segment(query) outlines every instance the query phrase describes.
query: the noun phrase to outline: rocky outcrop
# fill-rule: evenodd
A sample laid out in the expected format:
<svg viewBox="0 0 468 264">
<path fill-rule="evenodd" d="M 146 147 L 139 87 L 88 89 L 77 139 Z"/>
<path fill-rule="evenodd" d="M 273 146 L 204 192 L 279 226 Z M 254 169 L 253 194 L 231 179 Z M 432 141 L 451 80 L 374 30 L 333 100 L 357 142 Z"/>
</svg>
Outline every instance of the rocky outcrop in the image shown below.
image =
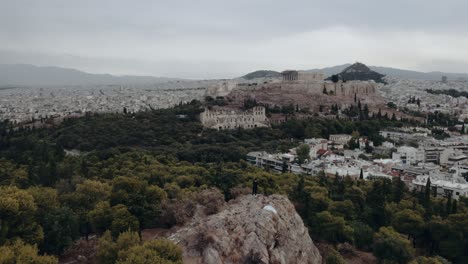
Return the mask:
<svg viewBox="0 0 468 264">
<path fill-rule="evenodd" d="M 309 236 L 308 231 L 294 207 L 286 196 L 278 195 L 267 196 L 259 195 L 255 197 L 250 195 L 244 195 L 228 203 L 224 209 L 218 213 L 207 217 L 202 217 L 195 219 L 188 225 L 179 230 L 169 238 L 184 248 L 184 263 L 202 263 L 206 264 L 237 263 L 321 263 L 321 255 Z"/>
</svg>

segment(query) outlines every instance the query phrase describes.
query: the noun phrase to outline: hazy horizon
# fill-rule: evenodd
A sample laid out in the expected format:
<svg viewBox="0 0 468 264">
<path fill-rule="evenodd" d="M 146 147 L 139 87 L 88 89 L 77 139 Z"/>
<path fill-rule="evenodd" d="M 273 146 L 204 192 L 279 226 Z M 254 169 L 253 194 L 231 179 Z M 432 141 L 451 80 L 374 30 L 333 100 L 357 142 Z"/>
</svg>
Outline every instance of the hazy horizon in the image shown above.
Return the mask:
<svg viewBox="0 0 468 264">
<path fill-rule="evenodd" d="M 110 75 L 117 77 L 149 77 L 162 78 L 177 79 L 198 80 L 202 80 L 202 78 L 184 78 L 177 76 L 168 76 L 146 75 L 140 75 L 124 74 L 115 74 L 111 72 L 105 72 L 107 71 L 99 72 L 93 72 L 71 67 L 67 67 L 58 65 L 42 65 L 23 63 L 0 63 L 0 65 L 21 65 L 37 67 L 42 68 L 55 68 L 79 71 L 83 73 L 89 74 Z M 438 70 L 430 71 L 420 71 L 412 69 L 406 69 L 393 67 L 385 65 L 369 65 L 364 62 L 358 62 L 363 63 L 372 68 L 377 67 L 406 71 L 410 71 L 422 73 L 438 73 L 438 72 L 456 75 L 457 74 L 464 75 L 468 75 L 468 72 L 443 72 Z M 257 71 L 269 70 L 276 71 L 280 72 L 284 70 L 289 70 L 285 68 L 276 70 L 272 69 L 255 69 L 251 71 L 242 73 L 242 74 L 225 78 L 212 78 L 215 79 L 229 79 L 241 77 L 246 74 Z M 297 70 L 306 70 L 322 69 L 331 68 L 350 65 L 357 62 L 350 62 L 342 63 L 335 65 L 331 65 L 319 68 L 314 68 L 294 69 Z"/>
<path fill-rule="evenodd" d="M 0 12 L 0 61 L 4 64 L 25 64 L 71 68 L 90 73 L 106 73 L 116 75 L 160 76 L 196 79 L 233 78 L 255 70 L 307 69 L 328 67 L 357 61 L 372 65 L 426 72 L 435 71 L 461 73 L 468 73 L 468 17 L 464 14 L 468 7 L 468 3 L 463 1 L 404 1 L 380 2 L 365 0 L 355 3 L 343 0 L 321 1 L 247 1 L 225 2 L 210 0 L 198 1 L 196 5 L 189 1 L 133 1 L 65 1 L 56 0 L 34 1 L 21 0 L 12 2 L 1 0 L 2 8 Z"/>
</svg>

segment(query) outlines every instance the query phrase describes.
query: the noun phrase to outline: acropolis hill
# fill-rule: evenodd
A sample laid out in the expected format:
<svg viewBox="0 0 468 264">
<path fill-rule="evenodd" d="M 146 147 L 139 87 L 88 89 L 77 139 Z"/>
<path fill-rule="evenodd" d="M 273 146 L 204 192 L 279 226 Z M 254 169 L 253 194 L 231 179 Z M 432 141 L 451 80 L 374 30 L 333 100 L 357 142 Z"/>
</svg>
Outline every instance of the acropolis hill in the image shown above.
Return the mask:
<svg viewBox="0 0 468 264">
<path fill-rule="evenodd" d="M 321 73 L 291 70 L 282 71 L 282 78 L 270 78 L 256 82 L 248 82 L 244 83 L 235 81 L 227 81 L 211 87 L 207 89 L 207 96 L 216 97 L 225 97 L 234 105 L 242 106 L 245 100 L 250 99 L 254 99 L 258 102 L 263 104 L 272 106 L 276 105 L 281 106 L 292 104 L 304 108 L 308 108 L 312 111 L 316 111 L 321 107 L 330 107 L 336 104 L 342 107 L 355 103 L 356 99 L 372 108 L 376 108 L 380 105 L 385 105 L 385 101 L 376 91 L 383 85 L 372 80 L 346 80 L 340 79 L 332 81 L 325 80 L 325 76 Z M 350 66 L 347 70 L 352 71 L 354 66 Z"/>
</svg>

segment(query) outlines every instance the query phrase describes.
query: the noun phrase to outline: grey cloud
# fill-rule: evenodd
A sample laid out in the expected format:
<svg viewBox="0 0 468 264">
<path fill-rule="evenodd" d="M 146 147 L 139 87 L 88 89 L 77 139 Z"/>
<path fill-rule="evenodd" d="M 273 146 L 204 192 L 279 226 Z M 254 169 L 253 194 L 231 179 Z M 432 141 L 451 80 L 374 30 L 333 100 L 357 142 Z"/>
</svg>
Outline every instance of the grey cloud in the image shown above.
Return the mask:
<svg viewBox="0 0 468 264">
<path fill-rule="evenodd" d="M 107 68 L 111 71 L 118 71 L 112 60 L 125 61 L 128 65 L 124 68 L 132 68 L 143 73 L 166 74 L 165 68 L 177 69 L 177 65 L 188 70 L 176 71 L 171 73 L 205 76 L 205 70 L 189 69 L 197 59 L 203 58 L 203 66 L 216 72 L 218 67 L 223 67 L 222 72 L 235 76 L 242 67 L 243 59 L 245 69 L 260 67 L 276 68 L 298 61 L 302 66 L 314 58 L 308 57 L 291 59 L 278 57 L 274 64 L 267 54 L 281 54 L 282 50 L 295 49 L 300 36 L 343 27 L 353 34 L 373 35 L 377 39 L 388 34 L 395 36 L 387 45 L 377 50 L 372 54 L 384 53 L 394 43 L 401 43 L 417 32 L 436 37 L 445 34 L 464 37 L 468 35 L 468 1 L 460 0 L 411 0 L 376 1 L 372 0 L 299 0 L 293 1 L 261 0 L 239 0 L 233 1 L 211 0 L 174 0 L 168 1 L 141 0 L 137 1 L 123 0 L 41 0 L 0 0 L 0 49 L 16 51 L 9 56 L 16 54 L 24 61 L 28 61 L 28 53 L 45 53 L 51 58 L 71 53 L 76 58 L 67 60 L 71 67 L 82 67 L 96 71 Z M 320 64 L 338 61 L 337 52 L 321 42 L 343 41 L 340 35 L 331 38 L 318 40 L 311 38 L 307 44 L 310 49 L 320 49 L 319 53 L 330 57 L 330 61 L 325 61 Z M 402 60 L 395 63 L 404 66 L 422 65 L 419 69 L 439 66 L 443 69 L 461 70 L 464 65 L 463 59 L 454 62 L 454 66 L 444 63 L 423 66 L 423 62 L 441 60 L 429 57 L 411 64 Z M 404 55 L 422 48 L 408 42 L 408 47 L 401 51 Z M 368 38 L 356 54 L 361 54 L 374 43 Z M 29 56 L 30 63 L 46 63 L 47 59 Z M 346 50 L 349 43 L 333 44 L 334 49 Z M 92 66 L 91 61 L 84 61 L 77 58 L 96 58 L 96 65 Z M 385 63 L 374 54 L 370 61 Z M 266 45 L 271 46 L 264 52 L 260 51 Z M 164 68 L 163 62 L 173 66 Z M 458 41 L 451 36 L 450 41 Z M 276 46 L 270 42 L 279 42 Z M 170 60 L 171 53 L 175 57 Z M 248 58 L 242 58 L 247 53 Z M 56 60 L 50 59 L 50 64 Z M 248 50 L 259 51 L 255 53 Z"/>
</svg>

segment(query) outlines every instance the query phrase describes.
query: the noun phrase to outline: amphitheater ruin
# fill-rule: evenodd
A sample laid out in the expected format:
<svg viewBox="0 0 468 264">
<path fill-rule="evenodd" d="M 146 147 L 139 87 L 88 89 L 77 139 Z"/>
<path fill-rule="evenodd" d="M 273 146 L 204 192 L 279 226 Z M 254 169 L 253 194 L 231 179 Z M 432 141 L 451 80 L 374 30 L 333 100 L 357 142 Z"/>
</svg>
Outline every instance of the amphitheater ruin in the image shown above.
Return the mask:
<svg viewBox="0 0 468 264">
<path fill-rule="evenodd" d="M 264 107 L 259 106 L 253 108 L 249 110 L 243 111 L 239 109 L 233 109 L 218 107 L 214 107 L 211 109 L 205 107 L 205 111 L 200 114 L 200 120 L 203 126 L 207 128 L 218 129 L 216 130 L 231 129 L 242 128 L 247 129 L 259 127 L 269 127 L 269 122 L 266 116 L 266 112 Z"/>
</svg>

